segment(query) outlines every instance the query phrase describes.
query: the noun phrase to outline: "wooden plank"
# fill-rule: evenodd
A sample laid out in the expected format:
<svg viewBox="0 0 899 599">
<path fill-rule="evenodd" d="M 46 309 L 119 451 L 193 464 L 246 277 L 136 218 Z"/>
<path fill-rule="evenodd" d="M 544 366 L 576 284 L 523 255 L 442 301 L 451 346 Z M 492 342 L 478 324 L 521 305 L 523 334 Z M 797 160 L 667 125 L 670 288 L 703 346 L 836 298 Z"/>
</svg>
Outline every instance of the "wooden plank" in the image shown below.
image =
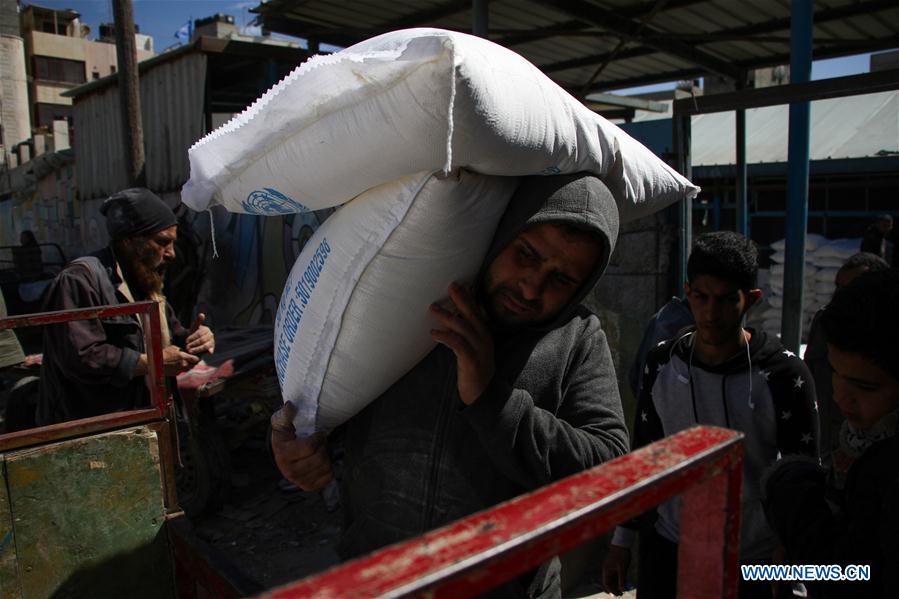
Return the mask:
<svg viewBox="0 0 899 599">
<path fill-rule="evenodd" d="M 118 428 L 122 429 L 151 423 L 160 419 L 160 412 L 154 408 L 137 410 L 109 413 L 87 418 L 57 423 L 50 425 L 0 435 L 0 451 L 9 451 L 71 439 L 105 432 Z"/>
<path fill-rule="evenodd" d="M 16 563 L 16 549 L 14 531 L 4 465 L 5 456 L 0 453 L 0 597 L 7 599 L 18 599 L 22 598 Z"/>
<path fill-rule="evenodd" d="M 152 598 L 173 596 L 171 565 L 164 527 L 165 513 L 157 434 L 144 427 L 73 440 L 6 454 L 6 469 L 11 507 L 15 525 L 18 568 L 23 598 L 56 596 L 63 597 L 107 597 Z"/>
</svg>

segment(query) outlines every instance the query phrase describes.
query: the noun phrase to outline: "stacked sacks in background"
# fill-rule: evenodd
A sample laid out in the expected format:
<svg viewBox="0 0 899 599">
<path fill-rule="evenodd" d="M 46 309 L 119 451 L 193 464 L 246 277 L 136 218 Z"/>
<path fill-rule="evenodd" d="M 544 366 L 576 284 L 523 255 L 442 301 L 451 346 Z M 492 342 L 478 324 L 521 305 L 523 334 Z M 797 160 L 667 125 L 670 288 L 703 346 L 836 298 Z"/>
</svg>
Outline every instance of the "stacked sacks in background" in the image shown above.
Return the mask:
<svg viewBox="0 0 899 599">
<path fill-rule="evenodd" d="M 272 216 L 342 205 L 306 244 L 288 278 L 275 321 L 275 360 L 284 399 L 297 405 L 297 434 L 330 429 L 351 417 L 431 351 L 429 304 L 442 299 L 450 280 L 472 281 L 519 176 L 590 172 L 603 179 L 617 199 L 621 223 L 657 211 L 674 202 L 695 196 L 699 190 L 639 143 L 576 100 L 519 55 L 481 38 L 435 29 L 413 29 L 384 34 L 332 55 L 312 57 L 232 120 L 197 142 L 189 151 L 191 177 L 182 190 L 182 200 L 196 211 L 218 204 L 232 211 Z"/>
<path fill-rule="evenodd" d="M 829 240 L 820 235 L 808 234 L 806 244 L 806 255 L 803 290 L 803 338 L 807 335 L 813 315 L 829 302 L 835 289 L 835 275 L 845 260 L 857 252 L 860 245 L 860 239 L 845 239 Z M 753 316 L 753 321 L 770 334 L 779 334 L 781 329 L 784 281 L 785 240 L 781 239 L 771 244 L 776 253 L 770 257 L 773 263 L 769 271 L 760 271 L 760 280 L 767 280 L 768 284 L 765 290 L 766 303 Z"/>
</svg>

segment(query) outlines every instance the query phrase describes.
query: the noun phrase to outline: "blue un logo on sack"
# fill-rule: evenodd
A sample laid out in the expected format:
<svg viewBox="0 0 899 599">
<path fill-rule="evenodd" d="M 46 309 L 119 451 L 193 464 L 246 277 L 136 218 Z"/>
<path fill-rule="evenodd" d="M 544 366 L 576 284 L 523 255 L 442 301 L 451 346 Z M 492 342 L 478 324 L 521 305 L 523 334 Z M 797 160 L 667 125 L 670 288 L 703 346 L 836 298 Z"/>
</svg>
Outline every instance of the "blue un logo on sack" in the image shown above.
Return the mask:
<svg viewBox="0 0 899 599">
<path fill-rule="evenodd" d="M 309 212 L 308 208 L 282 193 L 272 188 L 262 188 L 264 189 L 252 191 L 242 203 L 242 207 L 247 213 L 261 215 L 280 215 L 304 212 Z"/>
</svg>

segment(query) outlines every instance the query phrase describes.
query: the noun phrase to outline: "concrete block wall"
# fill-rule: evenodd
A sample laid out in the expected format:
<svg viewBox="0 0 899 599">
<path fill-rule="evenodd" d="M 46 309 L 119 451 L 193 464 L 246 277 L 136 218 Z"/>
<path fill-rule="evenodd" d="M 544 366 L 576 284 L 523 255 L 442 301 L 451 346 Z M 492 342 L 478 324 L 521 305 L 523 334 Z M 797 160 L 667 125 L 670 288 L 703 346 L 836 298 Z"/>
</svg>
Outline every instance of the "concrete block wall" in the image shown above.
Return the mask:
<svg viewBox="0 0 899 599">
<path fill-rule="evenodd" d="M 628 425 L 632 423 L 636 403 L 628 382 L 628 373 L 634 360 L 646 324 L 652 316 L 675 292 L 674 276 L 677 254 L 677 229 L 667 210 L 622 226 L 617 246 L 604 277 L 584 303 L 599 315 L 604 330 L 608 338 Z"/>
</svg>

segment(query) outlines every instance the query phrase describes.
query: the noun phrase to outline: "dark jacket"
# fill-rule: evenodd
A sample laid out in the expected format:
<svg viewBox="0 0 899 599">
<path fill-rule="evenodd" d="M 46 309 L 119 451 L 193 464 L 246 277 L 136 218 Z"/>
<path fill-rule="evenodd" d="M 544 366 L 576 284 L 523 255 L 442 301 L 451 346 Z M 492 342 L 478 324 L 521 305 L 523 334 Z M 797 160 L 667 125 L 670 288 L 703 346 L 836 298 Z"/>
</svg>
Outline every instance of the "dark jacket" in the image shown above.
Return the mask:
<svg viewBox="0 0 899 599">
<path fill-rule="evenodd" d="M 642 388 L 643 372 L 648 353 L 661 342 L 675 337 L 679 331 L 695 323 L 686 297 L 680 298 L 675 297 L 670 300 L 657 311 L 647 324 L 633 364 L 628 374 L 628 381 L 635 398 L 640 396 L 640 392 Z"/>
<path fill-rule="evenodd" d="M 785 462 L 772 473 L 766 484 L 766 512 L 773 527 L 785 546 L 789 563 L 804 564 L 870 565 L 871 581 L 811 583 L 819 598 L 885 599 L 899 597 L 899 435 L 872 444 L 850 467 L 844 492 L 833 502 L 826 486 L 824 471 L 807 462 Z"/>
<path fill-rule="evenodd" d="M 137 315 L 73 321 L 45 327 L 43 339 L 43 359 L 37 421 L 40 426 L 119 411 L 136 409 L 149 406 L 149 394 L 144 377 L 131 377 L 139 356 L 145 350 L 142 330 Z M 47 289 L 43 309 L 50 311 L 122 304 L 130 302 L 118 288 L 122 281 L 118 275 L 114 255 L 108 247 L 91 255 L 77 259 L 65 267 Z M 182 346 L 187 333 L 175 316 L 170 306 L 165 305 L 172 343 Z"/>
<path fill-rule="evenodd" d="M 604 260 L 567 309 L 553 321 L 504 335 L 495 334 L 496 373 L 487 391 L 469 407 L 457 397 L 455 354 L 440 345 L 406 375 L 348 423 L 342 494 L 349 523 L 339 548 L 343 558 L 352 557 L 425 532 L 623 454 L 627 449 L 627 434 L 608 344 L 597 317 L 578 304 L 600 278 L 618 235 L 617 207 L 609 194 L 594 195 L 585 190 L 576 197 L 546 199 L 566 177 L 523 179 L 524 188 L 514 197 L 498 229 L 485 266 L 526 226 L 540 222 L 563 222 L 595 231 L 604 239 Z M 529 588 L 534 595 L 559 595 L 558 560 L 543 566 Z M 517 581 L 503 590 L 522 595 L 526 589 Z"/>
<path fill-rule="evenodd" d="M 775 537 L 766 522 L 761 502 L 761 481 L 763 474 L 781 455 L 800 454 L 817 457 L 817 416 L 815 410 L 814 383 L 804 363 L 775 339 L 762 332 L 753 331 L 747 352 L 741 352 L 722 364 L 714 366 L 705 365 L 693 355 L 693 327 L 678 338 L 661 343 L 649 354 L 645 365 L 642 393 L 638 399 L 633 445 L 635 449 L 698 424 L 711 424 L 744 432 L 744 475 L 742 503 L 740 560 L 752 562 L 764 561 L 770 558 L 777 545 Z M 679 500 L 670 500 L 659 506 L 655 529 L 663 538 L 676 543 L 679 537 Z"/>
</svg>

